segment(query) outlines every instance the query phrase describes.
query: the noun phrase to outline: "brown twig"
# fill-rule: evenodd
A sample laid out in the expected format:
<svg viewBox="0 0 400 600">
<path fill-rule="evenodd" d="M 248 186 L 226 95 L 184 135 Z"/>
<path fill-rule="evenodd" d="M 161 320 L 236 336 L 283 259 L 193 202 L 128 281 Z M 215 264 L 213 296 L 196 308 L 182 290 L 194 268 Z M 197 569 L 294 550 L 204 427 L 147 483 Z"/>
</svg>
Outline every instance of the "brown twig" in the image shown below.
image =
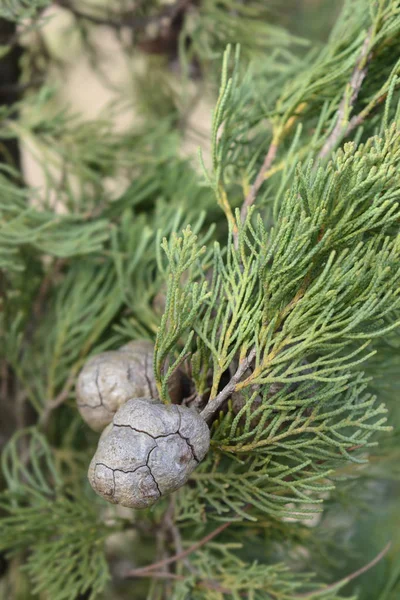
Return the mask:
<svg viewBox="0 0 400 600">
<path fill-rule="evenodd" d="M 323 588 L 302 594 L 296 595 L 296 598 L 300 599 L 317 597 L 319 595 L 343 586 L 360 576 L 378 564 L 387 553 L 392 545 L 390 541 L 381 552 L 371 561 L 356 571 L 338 581 Z M 140 578 L 146 578 L 165 579 L 177 581 L 184 581 L 187 579 L 185 576 L 173 573 L 145 568 L 143 569 L 137 569 L 127 574 L 127 578 L 137 577 Z M 232 591 L 219 585 L 218 583 L 211 580 L 200 580 L 196 582 L 197 586 L 227 594 Z M 156 564 L 149 566 L 156 568 Z M 158 567 L 162 562 L 158 563 Z"/>
<path fill-rule="evenodd" d="M 38 423 L 40 428 L 45 428 L 49 420 L 51 414 L 53 410 L 57 408 L 61 405 L 67 400 L 75 381 L 76 374 L 74 370 L 68 378 L 63 388 L 59 394 L 52 400 L 47 403 L 44 410 L 41 415 Z"/>
<path fill-rule="evenodd" d="M 200 540 L 185 550 L 177 553 L 175 555 L 163 560 L 151 564 L 145 567 L 134 569 L 128 572 L 125 577 L 130 578 L 141 577 L 146 575 L 150 575 L 154 572 L 156 572 L 168 565 L 184 559 L 192 553 L 196 551 L 220 534 L 234 522 L 234 519 L 224 523 L 208 534 Z"/>
<path fill-rule="evenodd" d="M 256 355 L 256 350 L 254 347 L 249 353 L 247 357 L 240 362 L 237 370 L 225 387 L 219 392 L 215 398 L 208 402 L 208 403 L 200 414 L 206 422 L 219 410 L 222 405 L 232 394 L 235 390 L 237 385 L 255 357 Z"/>
<path fill-rule="evenodd" d="M 184 551 L 183 547 L 182 540 L 179 529 L 175 523 L 176 497 L 172 495 L 169 508 L 166 512 L 164 518 L 165 523 L 168 530 L 172 538 L 173 544 L 175 548 L 175 553 L 180 554 Z M 192 565 L 187 557 L 182 560 L 183 561 L 188 570 L 193 574 L 196 574 L 196 570 Z"/>
<path fill-rule="evenodd" d="M 348 126 L 348 113 L 356 101 L 358 97 L 363 82 L 367 73 L 368 66 L 368 62 L 371 56 L 370 48 L 370 44 L 372 33 L 372 29 L 370 29 L 363 43 L 360 54 L 357 60 L 351 76 L 350 81 L 344 93 L 337 112 L 336 123 L 332 131 L 325 142 L 319 153 L 318 158 L 322 159 L 330 154 L 347 130 Z M 349 88 L 350 90 L 350 98 L 349 95 Z"/>
<path fill-rule="evenodd" d="M 368 115 L 381 104 L 386 100 L 387 96 L 387 92 L 385 92 L 377 98 L 372 101 L 358 114 L 353 116 L 350 120 L 346 129 L 345 136 L 348 136 L 356 127 L 360 126 Z"/>
<path fill-rule="evenodd" d="M 9 366 L 6 360 L 2 359 L 0 362 L 0 398 L 3 403 L 5 403 L 8 396 L 9 376 L 10 378 Z"/>
<path fill-rule="evenodd" d="M 265 180 L 268 172 L 276 156 L 280 139 L 280 135 L 275 132 L 266 155 L 254 182 L 251 186 L 242 205 L 240 213 L 240 219 L 243 224 L 248 214 L 249 209 L 254 203 L 258 192 Z M 233 230 L 233 239 L 235 248 L 238 249 L 238 229 L 235 222 Z"/>
<path fill-rule="evenodd" d="M 375 558 L 365 565 L 351 574 L 345 577 L 334 583 L 329 585 L 324 588 L 303 594 L 297 595 L 296 598 L 311 598 L 317 595 L 343 586 L 348 583 L 357 578 L 375 566 L 386 555 L 392 545 L 390 541 L 383 549 Z"/>
<path fill-rule="evenodd" d="M 301 102 L 293 113 L 284 125 L 276 126 L 273 129 L 273 134 L 271 142 L 261 167 L 254 182 L 247 193 L 241 209 L 240 215 L 242 224 L 245 221 L 249 208 L 254 204 L 257 194 L 264 181 L 280 169 L 271 169 L 272 164 L 275 160 L 279 145 L 282 139 L 292 128 L 301 114 L 307 108 L 307 103 Z M 236 229 L 234 232 L 234 236 L 235 248 L 238 244 L 238 233 Z"/>
<path fill-rule="evenodd" d="M 263 183 L 265 179 L 265 175 L 271 166 L 276 156 L 277 151 L 278 147 L 278 140 L 275 135 L 272 140 L 262 165 L 257 175 L 255 180 L 250 189 L 243 203 L 240 214 L 242 223 L 245 220 L 249 209 L 255 201 L 258 191 Z"/>
<path fill-rule="evenodd" d="M 201 587 L 207 589 L 211 589 L 226 594 L 232 591 L 219 585 L 219 583 L 211 579 L 202 579 L 199 575 L 198 570 L 192 565 L 188 559 L 188 555 L 209 541 L 232 523 L 233 521 L 228 522 L 219 527 L 186 551 L 183 550 L 182 541 L 179 530 L 174 522 L 174 517 L 176 505 L 174 496 L 172 497 L 169 506 L 162 519 L 161 526 L 163 530 L 167 529 L 170 533 L 172 537 L 176 552 L 175 556 L 165 558 L 147 567 L 136 569 L 126 574 L 124 578 L 148 578 L 166 580 L 185 581 L 187 577 L 170 571 L 168 567 L 174 562 L 182 560 L 185 565 L 188 569 L 193 577 L 197 578 L 195 582 L 196 587 Z"/>
<path fill-rule="evenodd" d="M 147 573 L 136 575 L 136 577 L 145 578 L 150 578 L 171 580 L 178 581 L 185 581 L 187 577 L 173 573 L 165 572 L 150 572 L 152 573 Z M 231 594 L 233 590 L 220 586 L 218 583 L 211 580 L 201 579 L 195 582 L 196 587 L 200 587 L 211 590 L 216 591 L 220 593 L 227 594 Z"/>
</svg>

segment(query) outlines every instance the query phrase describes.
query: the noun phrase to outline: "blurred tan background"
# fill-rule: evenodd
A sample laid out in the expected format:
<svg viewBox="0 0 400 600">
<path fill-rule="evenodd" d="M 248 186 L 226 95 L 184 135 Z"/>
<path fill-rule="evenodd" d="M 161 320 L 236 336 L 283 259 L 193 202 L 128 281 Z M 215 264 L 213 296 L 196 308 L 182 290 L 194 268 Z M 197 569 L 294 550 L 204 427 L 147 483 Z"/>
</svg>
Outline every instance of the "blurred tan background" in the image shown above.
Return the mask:
<svg viewBox="0 0 400 600">
<path fill-rule="evenodd" d="M 119 35 L 110 27 L 94 25 L 90 28 L 90 43 L 96 52 L 96 68 L 95 70 L 77 32 L 76 23 L 71 13 L 59 6 L 52 6 L 42 15 L 45 23 L 41 34 L 51 55 L 63 62 L 63 79 L 60 79 L 58 71 L 49 74 L 49 78 L 56 86 L 56 101 L 61 106 L 67 104 L 77 113 L 89 120 L 101 117 L 102 111 L 107 109 L 111 104 L 115 109 L 114 123 L 116 131 L 122 131 L 132 124 L 132 119 L 138 119 L 134 109 L 137 93 L 136 86 L 141 84 L 136 74 L 140 73 L 145 77 L 148 64 L 141 53 L 137 52 L 134 56 L 124 52 L 124 31 Z M 284 2 L 279 6 L 278 14 L 282 24 L 295 34 L 323 42 L 329 34 L 330 28 L 341 7 L 342 0 L 297 0 L 286 7 Z M 195 155 L 200 145 L 206 162 L 208 164 L 211 117 L 215 98 L 203 88 L 196 96 L 196 101 L 191 109 L 181 150 L 183 155 Z M 22 149 L 22 159 L 27 183 L 38 189 L 44 189 L 44 174 L 38 166 L 38 150 L 30 138 L 25 136 Z M 110 186 L 117 193 L 122 189 L 126 182 L 111 181 Z M 170 85 L 179 85 L 177 76 L 170 68 Z M 121 103 L 122 98 L 128 98 L 129 102 L 125 107 Z M 51 166 L 51 159 L 47 168 L 57 171 L 57 165 Z M 57 207 L 62 212 L 63 206 Z M 166 4 L 174 2 L 167 0 Z"/>
</svg>

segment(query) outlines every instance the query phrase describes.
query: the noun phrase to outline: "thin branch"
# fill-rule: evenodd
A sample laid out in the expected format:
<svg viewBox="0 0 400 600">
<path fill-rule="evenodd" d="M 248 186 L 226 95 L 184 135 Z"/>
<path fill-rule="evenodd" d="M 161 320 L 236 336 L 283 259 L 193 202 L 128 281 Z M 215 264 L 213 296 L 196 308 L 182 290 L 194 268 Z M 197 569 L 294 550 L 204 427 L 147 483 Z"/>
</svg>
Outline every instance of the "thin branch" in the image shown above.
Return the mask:
<svg viewBox="0 0 400 600">
<path fill-rule="evenodd" d="M 216 397 L 209 402 L 200 414 L 206 422 L 219 410 L 222 405 L 232 394 L 235 390 L 242 377 L 256 356 L 256 350 L 254 347 L 249 353 L 247 357 L 240 362 L 237 370 L 225 387 L 220 391 Z"/>
<path fill-rule="evenodd" d="M 361 125 L 367 116 L 375 109 L 386 100 L 387 96 L 387 92 L 385 92 L 370 102 L 358 115 L 354 115 L 350 120 L 346 129 L 345 136 L 347 136 L 357 127 Z"/>
<path fill-rule="evenodd" d="M 368 69 L 368 62 L 371 56 L 370 49 L 370 44 L 372 33 L 372 29 L 370 29 L 363 43 L 360 54 L 357 60 L 348 85 L 344 93 L 337 112 L 336 123 L 332 131 L 320 151 L 318 158 L 322 159 L 329 155 L 343 136 L 347 129 L 348 121 L 348 113 L 356 102 Z M 350 90 L 350 98 L 349 95 L 349 88 Z"/>
<path fill-rule="evenodd" d="M 41 428 L 45 428 L 49 420 L 51 414 L 53 410 L 54 410 L 64 403 L 68 398 L 73 386 L 75 381 L 76 375 L 75 371 L 73 371 L 68 378 L 63 388 L 56 398 L 52 400 L 47 403 L 45 408 L 40 417 L 39 421 L 39 425 Z"/>
<path fill-rule="evenodd" d="M 152 572 L 140 574 L 135 575 L 135 577 L 140 578 L 149 578 L 162 579 L 180 581 L 184 581 L 188 578 L 187 577 L 166 571 L 154 571 L 156 572 Z M 130 575 L 128 575 L 124 577 L 128 577 Z"/>
<path fill-rule="evenodd" d="M 325 593 L 330 590 L 334 590 L 339 587 L 342 587 L 346 584 L 357 578 L 372 568 L 381 561 L 383 557 L 387 554 L 391 546 L 391 542 L 389 542 L 377 556 L 368 563 L 362 567 L 351 574 L 343 578 L 338 581 L 323 588 L 319 590 L 317 590 L 303 594 L 297 595 L 296 598 L 311 598 L 319 594 Z"/>
<path fill-rule="evenodd" d="M 9 365 L 5 359 L 1 359 L 0 364 L 0 396 L 1 402 L 5 404 L 6 400 L 8 396 L 8 389 L 10 377 Z"/>
<path fill-rule="evenodd" d="M 240 215 L 242 224 L 245 220 L 249 209 L 254 203 L 258 192 L 264 181 L 280 169 L 270 169 L 275 159 L 279 145 L 282 139 L 292 128 L 307 105 L 306 103 L 302 102 L 297 107 L 293 114 L 283 126 L 275 127 L 273 131 L 273 136 L 265 158 L 253 184 L 248 192 L 242 205 Z M 234 232 L 234 238 L 235 246 L 237 249 L 238 241 L 238 233 L 236 229 Z"/>
<path fill-rule="evenodd" d="M 148 573 L 140 574 L 134 576 L 140 578 L 150 578 L 179 581 L 186 581 L 187 577 L 173 573 L 165 572 L 152 572 Z M 195 586 L 216 591 L 223 594 L 231 594 L 232 590 L 221 586 L 217 583 L 210 580 L 203 580 L 201 579 L 195 582 Z"/>
<path fill-rule="evenodd" d="M 323 588 L 294 596 L 299 599 L 312 598 L 331 590 L 342 587 L 371 569 L 382 560 L 392 546 L 390 541 L 381 552 L 370 562 L 351 574 L 338 581 Z M 148 578 L 165 579 L 177 581 L 184 581 L 188 578 L 182 575 L 163 571 L 157 571 L 158 568 L 166 565 L 167 561 L 164 560 L 144 568 L 135 570 L 128 573 L 125 578 Z M 196 582 L 197 586 L 227 594 L 232 591 L 219 585 L 218 583 L 211 580 L 200 580 Z M 226 528 L 232 521 L 223 525 L 186 551 L 186 554 L 192 552 L 200 546 L 206 543 L 221 531 L 222 528 Z M 178 554 L 174 557 L 167 560 L 170 563 L 178 559 Z"/>
<path fill-rule="evenodd" d="M 257 194 L 261 186 L 265 180 L 265 174 L 270 168 L 276 156 L 277 151 L 278 147 L 278 141 L 274 135 L 263 163 L 257 175 L 255 180 L 248 193 L 241 208 L 240 216 L 243 223 L 245 220 L 249 209 L 255 201 Z"/>
<path fill-rule="evenodd" d="M 168 558 L 151 564 L 145 567 L 138 568 L 130 571 L 126 574 L 125 578 L 134 578 L 139 576 L 141 577 L 147 574 L 151 574 L 155 571 L 157 571 L 168 565 L 184 559 L 192 553 L 196 551 L 221 533 L 234 522 L 234 520 L 231 520 L 221 525 L 186 550 L 179 552 L 173 556 Z"/>
<path fill-rule="evenodd" d="M 175 495 L 172 495 L 169 508 L 166 512 L 164 516 L 164 520 L 167 528 L 171 535 L 175 549 L 176 554 L 180 554 L 184 551 L 182 542 L 182 538 L 179 529 L 175 523 L 176 500 Z M 196 570 L 190 562 L 190 561 L 187 557 L 183 559 L 183 562 L 186 567 L 192 574 L 196 574 Z"/>
</svg>

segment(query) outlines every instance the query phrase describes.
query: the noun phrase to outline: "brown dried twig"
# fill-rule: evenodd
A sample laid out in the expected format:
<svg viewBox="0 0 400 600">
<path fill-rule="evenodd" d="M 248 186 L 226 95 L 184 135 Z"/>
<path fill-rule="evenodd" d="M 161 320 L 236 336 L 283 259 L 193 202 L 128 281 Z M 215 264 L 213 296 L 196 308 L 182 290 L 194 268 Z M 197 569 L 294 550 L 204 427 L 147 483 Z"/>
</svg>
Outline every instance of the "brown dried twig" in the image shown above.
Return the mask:
<svg viewBox="0 0 400 600">
<path fill-rule="evenodd" d="M 390 541 L 377 556 L 368 563 L 359 569 L 347 576 L 334 583 L 329 585 L 324 588 L 303 594 L 297 595 L 296 598 L 302 599 L 316 597 L 317 595 L 343 586 L 360 576 L 378 564 L 387 553 L 390 549 L 391 545 Z"/>
<path fill-rule="evenodd" d="M 180 581 L 187 579 L 182 575 L 159 570 L 167 565 L 182 559 L 208 542 L 234 522 L 230 521 L 220 526 L 201 540 L 192 546 L 187 550 L 167 559 L 148 566 L 131 571 L 124 577 L 129 578 L 144 578 L 166 579 Z M 318 595 L 337 588 L 342 587 L 368 571 L 381 561 L 390 549 L 391 543 L 390 541 L 377 556 L 368 563 L 359 569 L 338 581 L 323 588 L 294 596 L 300 600 L 308 598 L 317 597 Z M 221 586 L 216 582 L 212 580 L 200 580 L 196 584 L 197 586 L 215 590 L 226 594 L 231 591 Z M 275 596 L 270 592 L 273 597 Z"/>
<path fill-rule="evenodd" d="M 39 419 L 39 426 L 44 429 L 45 429 L 49 421 L 51 415 L 53 411 L 64 403 L 68 398 L 74 385 L 76 374 L 74 370 L 68 378 L 64 386 L 59 394 L 52 400 L 47 403 Z"/>
<path fill-rule="evenodd" d="M 150 576 L 154 573 L 159 572 L 159 570 L 171 564 L 184 559 L 192 553 L 196 551 L 221 533 L 232 524 L 235 520 L 233 519 L 226 522 L 219 526 L 187 549 L 177 553 L 173 556 L 151 564 L 145 567 L 141 567 L 130 571 L 126 574 L 125 578 L 130 578 L 141 577 L 149 575 Z"/>
<path fill-rule="evenodd" d="M 387 91 L 375 98 L 358 114 L 353 116 L 350 120 L 346 129 L 345 136 L 348 136 L 354 129 L 362 124 L 366 118 L 368 116 L 382 104 L 387 98 Z"/>
<path fill-rule="evenodd" d="M 187 577 L 178 574 L 166 572 L 156 572 L 147 573 L 136 575 L 136 577 L 145 578 L 159 579 L 164 580 L 185 581 Z M 199 579 L 201 580 L 196 581 L 196 587 L 208 589 L 224 594 L 230 594 L 233 592 L 229 589 L 221 586 L 218 583 L 211 580 Z"/>
<path fill-rule="evenodd" d="M 278 147 L 278 137 L 274 136 L 272 140 L 262 165 L 257 175 L 255 180 L 248 193 L 241 208 L 240 216 L 243 223 L 245 220 L 249 209 L 255 201 L 258 191 L 265 180 L 265 175 L 270 168 L 276 156 L 277 151 Z"/>
<path fill-rule="evenodd" d="M 254 347 L 249 353 L 239 364 L 237 370 L 225 387 L 218 393 L 216 397 L 209 401 L 208 403 L 201 413 L 200 413 L 206 422 L 220 409 L 222 405 L 232 394 L 235 390 L 242 377 L 256 356 L 256 350 Z"/>
<path fill-rule="evenodd" d="M 344 93 L 337 112 L 336 123 L 332 131 L 325 142 L 319 153 L 318 158 L 322 159 L 329 155 L 336 146 L 344 134 L 348 132 L 348 111 L 352 108 L 358 97 L 363 82 L 366 76 L 368 68 L 368 63 L 371 57 L 370 45 L 372 34 L 372 29 L 370 29 L 363 43 L 360 54 L 357 60 L 348 85 Z"/>
</svg>

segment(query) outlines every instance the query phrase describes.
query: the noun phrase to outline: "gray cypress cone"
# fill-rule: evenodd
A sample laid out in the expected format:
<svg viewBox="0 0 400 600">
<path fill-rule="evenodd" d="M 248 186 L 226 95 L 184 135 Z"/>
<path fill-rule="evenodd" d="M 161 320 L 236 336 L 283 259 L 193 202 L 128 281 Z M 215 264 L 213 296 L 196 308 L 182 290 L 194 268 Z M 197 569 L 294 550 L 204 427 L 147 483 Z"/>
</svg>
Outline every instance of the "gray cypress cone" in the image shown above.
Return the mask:
<svg viewBox="0 0 400 600">
<path fill-rule="evenodd" d="M 200 415 L 193 409 L 179 405 L 166 405 L 150 398 L 136 398 L 128 401 L 115 413 L 112 424 L 107 427 L 100 438 L 98 447 L 89 467 L 88 478 L 95 492 L 110 502 L 133 508 L 143 508 L 151 506 L 162 496 L 167 495 L 185 484 L 190 475 L 207 453 L 210 442 L 210 435 L 208 427 Z"/>
<path fill-rule="evenodd" d="M 114 351 L 103 352 L 89 359 L 79 374 L 76 386 L 77 407 L 82 417 L 91 428 L 96 431 L 101 431 L 110 423 L 116 411 L 130 398 L 145 397 L 158 398 L 153 368 L 153 360 L 154 344 L 147 340 L 135 340 Z M 174 403 L 180 400 L 180 373 L 178 371 L 172 374 L 168 384 L 169 395 Z"/>
</svg>

